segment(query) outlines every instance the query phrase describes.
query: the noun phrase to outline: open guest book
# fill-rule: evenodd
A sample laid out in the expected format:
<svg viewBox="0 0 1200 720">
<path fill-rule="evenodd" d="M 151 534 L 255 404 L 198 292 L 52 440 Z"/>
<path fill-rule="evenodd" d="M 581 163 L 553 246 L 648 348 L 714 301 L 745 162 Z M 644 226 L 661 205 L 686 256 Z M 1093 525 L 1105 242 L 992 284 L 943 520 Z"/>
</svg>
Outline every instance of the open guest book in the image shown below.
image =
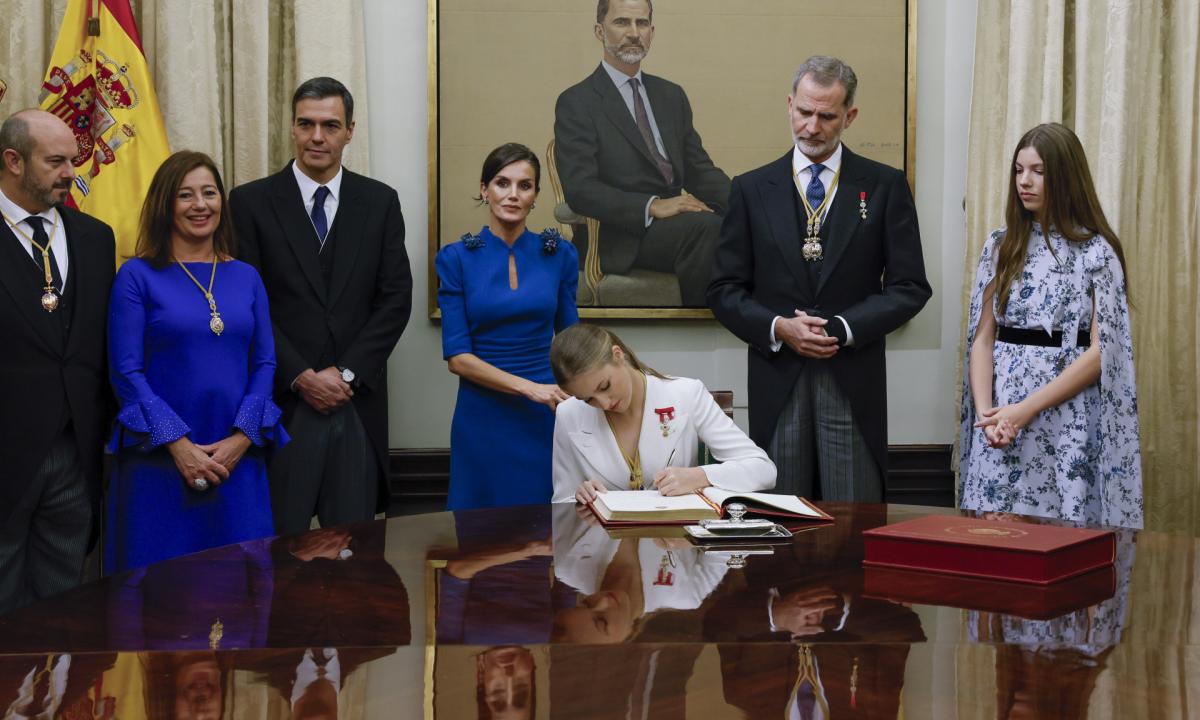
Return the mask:
<svg viewBox="0 0 1200 720">
<path fill-rule="evenodd" d="M 725 516 L 725 506 L 731 502 L 740 502 L 746 506 L 748 514 L 760 514 L 815 521 L 833 521 L 832 517 L 808 501 L 797 496 L 754 492 L 729 492 L 710 486 L 682 496 L 663 496 L 657 490 L 611 491 L 599 494 L 589 507 L 604 525 L 651 524 L 691 524 L 703 520 L 719 519 Z"/>
</svg>

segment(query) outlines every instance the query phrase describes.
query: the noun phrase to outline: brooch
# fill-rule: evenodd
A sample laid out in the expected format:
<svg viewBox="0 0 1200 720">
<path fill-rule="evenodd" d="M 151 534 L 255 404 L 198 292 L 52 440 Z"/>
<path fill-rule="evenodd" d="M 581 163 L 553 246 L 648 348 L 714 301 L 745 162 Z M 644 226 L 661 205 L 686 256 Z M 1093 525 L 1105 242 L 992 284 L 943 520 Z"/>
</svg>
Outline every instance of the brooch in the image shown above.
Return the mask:
<svg viewBox="0 0 1200 720">
<path fill-rule="evenodd" d="M 465 247 L 470 250 L 474 250 L 483 247 L 485 243 L 484 238 L 480 235 L 468 233 L 463 235 L 460 239 Z"/>
<path fill-rule="evenodd" d="M 546 228 L 538 235 L 542 241 L 542 252 L 549 255 L 554 254 L 557 250 L 559 242 L 563 239 L 558 230 L 553 228 Z"/>
<path fill-rule="evenodd" d="M 859 201 L 859 209 L 860 215 L 863 220 L 867 220 L 867 207 L 866 203 L 867 199 L 867 195 L 865 191 L 861 191 Z"/>
<path fill-rule="evenodd" d="M 657 414 L 661 431 L 664 438 L 670 436 L 670 427 L 668 422 L 674 419 L 674 406 L 663 408 L 655 408 L 654 411 Z"/>
</svg>

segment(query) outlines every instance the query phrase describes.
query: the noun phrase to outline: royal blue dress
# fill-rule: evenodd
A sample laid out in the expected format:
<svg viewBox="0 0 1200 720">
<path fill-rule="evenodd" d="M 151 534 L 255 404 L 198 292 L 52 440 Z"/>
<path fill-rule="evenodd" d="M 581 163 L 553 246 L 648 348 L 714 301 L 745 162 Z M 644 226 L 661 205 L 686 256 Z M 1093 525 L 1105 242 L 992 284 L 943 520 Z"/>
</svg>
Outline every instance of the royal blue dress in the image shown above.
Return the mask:
<svg viewBox="0 0 1200 720">
<path fill-rule="evenodd" d="M 442 316 L 443 358 L 469 352 L 499 369 L 537 383 L 554 384 L 548 355 L 554 333 L 579 321 L 575 298 L 578 281 L 578 256 L 574 246 L 551 229 L 539 235 L 526 230 L 511 247 L 484 227 L 478 235 L 470 235 L 441 249 L 435 260 L 440 284 L 438 295 Z M 546 503 L 552 498 L 552 448 L 554 413 L 546 406 L 518 396 L 488 389 L 461 378 L 451 432 L 451 477 L 448 504 L 450 510 Z M 510 251 L 515 258 L 518 277 L 518 289 L 510 289 L 508 267 Z"/>
<path fill-rule="evenodd" d="M 280 422 L 281 412 L 271 399 L 275 354 L 266 292 L 255 269 L 237 260 L 218 263 L 212 291 L 225 326 L 219 337 L 209 329 L 209 307 L 201 291 L 176 263 L 158 269 L 135 257 L 120 267 L 112 288 L 109 323 L 110 374 L 121 405 L 111 445 L 117 461 L 106 499 L 105 572 L 114 572 L 205 549 L 272 535 L 273 529 L 265 460 L 268 446 L 282 446 L 288 438 Z M 228 437 L 236 429 L 242 430 L 253 443 L 226 481 L 205 491 L 192 490 L 180 475 L 165 444 L 187 435 L 195 444 L 209 444 Z M 211 263 L 187 263 L 193 275 L 207 287 Z"/>
</svg>

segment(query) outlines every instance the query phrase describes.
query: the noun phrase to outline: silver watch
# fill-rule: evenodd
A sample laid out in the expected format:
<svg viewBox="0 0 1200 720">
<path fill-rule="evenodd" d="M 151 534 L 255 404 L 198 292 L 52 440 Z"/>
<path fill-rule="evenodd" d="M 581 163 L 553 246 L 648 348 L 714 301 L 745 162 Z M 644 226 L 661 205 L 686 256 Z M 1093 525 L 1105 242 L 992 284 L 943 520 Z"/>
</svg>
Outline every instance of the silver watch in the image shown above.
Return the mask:
<svg viewBox="0 0 1200 720">
<path fill-rule="evenodd" d="M 355 374 L 350 368 L 344 367 L 340 368 L 341 378 L 345 383 L 349 384 L 353 384 L 356 378 Z"/>
</svg>

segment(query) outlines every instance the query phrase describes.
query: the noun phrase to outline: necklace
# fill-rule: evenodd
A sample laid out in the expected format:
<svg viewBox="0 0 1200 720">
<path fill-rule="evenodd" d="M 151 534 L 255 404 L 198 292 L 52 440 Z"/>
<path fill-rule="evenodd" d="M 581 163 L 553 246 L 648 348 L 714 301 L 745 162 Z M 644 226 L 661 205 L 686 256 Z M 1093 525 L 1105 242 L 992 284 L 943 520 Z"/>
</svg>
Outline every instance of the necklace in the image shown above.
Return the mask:
<svg viewBox="0 0 1200 720">
<path fill-rule="evenodd" d="M 54 223 L 49 234 L 47 243 L 44 247 L 31 236 L 22 230 L 18 225 L 5 215 L 4 219 L 14 231 L 18 233 L 41 252 L 45 283 L 44 292 L 40 300 L 42 308 L 48 313 L 52 313 L 58 308 L 60 301 L 57 289 L 54 285 L 49 254 L 50 249 L 49 238 L 53 237 L 57 228 L 59 218 L 56 212 Z"/>
<path fill-rule="evenodd" d="M 819 236 L 821 226 L 828 213 L 831 201 L 839 182 L 841 166 L 839 167 L 822 202 L 815 210 L 809 202 L 805 192 L 800 183 L 797 174 L 792 175 L 806 212 L 806 235 L 802 251 L 803 256 L 806 261 L 815 261 L 823 259 L 823 250 Z"/>
<path fill-rule="evenodd" d="M 632 456 L 621 447 L 616 428 L 610 415 L 605 411 L 605 418 L 609 426 L 619 450 L 630 471 L 629 484 L 631 490 L 642 490 L 644 485 L 644 477 L 640 461 L 640 445 L 635 447 Z M 647 381 L 644 373 L 639 373 L 642 379 L 643 389 L 643 404 L 644 400 Z M 640 441 L 640 422 L 638 436 Z"/>
<path fill-rule="evenodd" d="M 208 303 L 211 317 L 209 324 L 209 328 L 215 335 L 220 336 L 224 329 L 224 323 L 218 311 L 215 299 L 212 294 L 212 290 L 217 266 L 217 257 L 214 255 L 208 287 L 207 290 L 188 269 L 182 261 L 177 261 L 179 265 L 196 286 L 199 288 L 204 295 Z"/>
</svg>

